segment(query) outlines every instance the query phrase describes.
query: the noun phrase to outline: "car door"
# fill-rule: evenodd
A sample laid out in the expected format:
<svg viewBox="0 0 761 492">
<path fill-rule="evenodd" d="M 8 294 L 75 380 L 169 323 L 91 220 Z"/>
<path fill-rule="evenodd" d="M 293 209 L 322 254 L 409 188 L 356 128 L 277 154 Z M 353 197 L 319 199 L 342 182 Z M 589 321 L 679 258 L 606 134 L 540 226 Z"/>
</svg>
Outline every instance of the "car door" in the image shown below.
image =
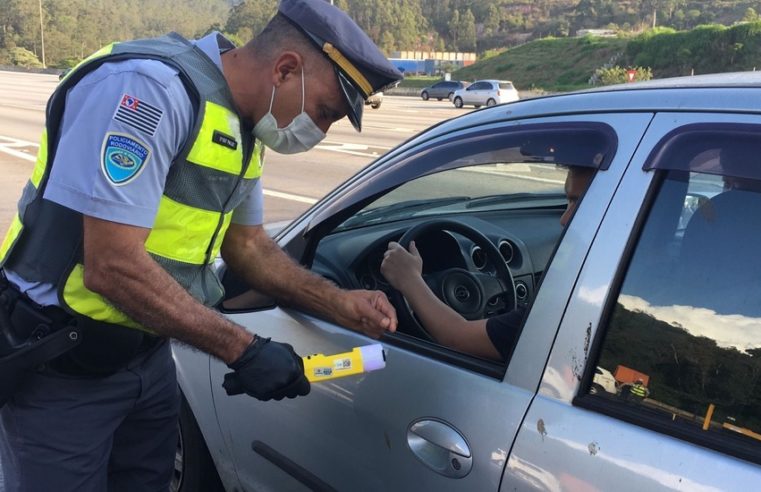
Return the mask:
<svg viewBox="0 0 761 492">
<path fill-rule="evenodd" d="M 431 97 L 437 98 L 441 98 L 446 97 L 448 88 L 447 87 L 448 82 L 440 82 L 433 85 L 431 92 Z"/>
<path fill-rule="evenodd" d="M 541 488 L 547 490 L 749 490 L 761 481 L 761 397 L 757 356 L 761 342 L 761 308 L 758 215 L 761 211 L 761 171 L 756 163 L 761 146 L 761 117 L 752 115 L 658 113 L 629 166 L 592 245 L 564 315 L 538 392 L 522 425 L 507 464 L 501 491 Z M 614 374 L 617 388 L 609 392 L 592 390 L 597 367 Z M 521 353 L 532 340 L 525 336 L 515 351 Z M 725 214 L 730 195 L 734 209 Z M 744 190 L 736 183 L 751 182 Z"/>
<path fill-rule="evenodd" d="M 482 87 L 474 94 L 475 97 L 474 104 L 479 105 L 486 105 L 487 100 L 491 97 L 493 97 L 496 91 L 494 83 L 487 81 L 482 83 Z"/>
<path fill-rule="evenodd" d="M 246 490 L 475 490 L 498 490 L 511 445 L 540 382 L 547 356 L 584 257 L 615 188 L 652 115 L 646 114 L 604 114 L 541 118 L 480 125 L 430 138 L 420 137 L 413 144 L 368 168 L 284 232 L 279 243 L 292 254 L 313 249 L 310 240 L 320 252 L 321 234 L 327 234 L 357 206 L 411 181 L 458 170 L 465 162 L 483 160 L 505 143 L 519 137 L 530 143 L 552 135 L 567 135 L 575 130 L 600 132 L 613 144 L 605 158 L 606 171 L 599 171 L 555 254 L 523 329 L 518 346 L 507 367 L 451 351 L 434 343 L 403 334 L 387 336 L 381 341 L 386 351 L 386 369 L 313 385 L 309 396 L 277 402 L 260 402 L 245 396 L 227 397 L 219 383 L 228 369 L 216 360 L 211 361 L 211 378 L 218 420 L 239 477 Z M 357 333 L 294 310 L 279 307 L 258 312 L 230 313 L 230 318 L 263 336 L 292 344 L 299 354 L 344 352 L 375 341 Z M 492 184 L 498 168 L 474 170 L 466 174 Z M 519 178 L 523 186 L 545 183 L 547 178 Z M 353 241 L 337 241 L 339 251 L 348 252 Z M 515 168 L 509 175 L 519 175 L 523 168 Z M 454 161 L 441 157 L 456 154 Z M 545 157 L 536 153 L 537 163 Z M 401 227 L 393 222 L 386 227 Z"/>
<path fill-rule="evenodd" d="M 479 98 L 479 94 L 485 87 L 486 82 L 476 82 L 467 88 L 462 92 L 463 96 L 463 104 L 478 104 Z"/>
</svg>

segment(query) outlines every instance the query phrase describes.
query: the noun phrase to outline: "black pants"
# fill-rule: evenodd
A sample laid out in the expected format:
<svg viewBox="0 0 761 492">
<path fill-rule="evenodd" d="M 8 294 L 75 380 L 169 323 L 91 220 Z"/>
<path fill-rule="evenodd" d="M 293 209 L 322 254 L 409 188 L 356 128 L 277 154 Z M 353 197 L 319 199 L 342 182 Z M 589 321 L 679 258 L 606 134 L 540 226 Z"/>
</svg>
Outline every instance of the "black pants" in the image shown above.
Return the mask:
<svg viewBox="0 0 761 492">
<path fill-rule="evenodd" d="M 0 412 L 0 462 L 3 472 L 6 492 L 69 491 L 85 492 L 120 491 L 167 491 L 172 477 L 177 439 L 177 422 L 179 407 L 179 392 L 169 342 L 163 342 L 150 351 L 139 355 L 125 368 L 110 376 L 101 378 L 88 378 L 68 376 L 49 370 L 33 374 Z"/>
</svg>

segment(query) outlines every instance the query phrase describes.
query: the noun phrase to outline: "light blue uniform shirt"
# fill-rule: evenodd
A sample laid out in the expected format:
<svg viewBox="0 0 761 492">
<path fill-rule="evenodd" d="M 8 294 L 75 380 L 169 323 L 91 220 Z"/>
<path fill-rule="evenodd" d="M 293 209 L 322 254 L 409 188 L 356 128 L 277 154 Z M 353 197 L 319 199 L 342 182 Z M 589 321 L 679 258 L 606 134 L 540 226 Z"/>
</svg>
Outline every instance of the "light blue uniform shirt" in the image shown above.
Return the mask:
<svg viewBox="0 0 761 492">
<path fill-rule="evenodd" d="M 168 171 L 192 130 L 194 109 L 176 69 L 155 60 L 135 59 L 104 64 L 88 74 L 68 92 L 54 164 L 44 194 L 44 198 L 91 217 L 139 227 L 152 228 L 155 219 Z M 105 153 L 115 137 L 132 142 L 147 153 L 139 172 L 123 183 L 118 183 L 109 177 L 103 164 Z M 260 180 L 251 193 L 233 213 L 232 222 L 245 225 L 261 225 L 263 216 L 263 194 Z M 33 300 L 42 305 L 59 304 L 54 285 L 27 282 L 6 268 L 6 276 Z M 196 41 L 196 45 L 222 69 L 220 51 L 234 47 L 229 41 L 216 32 Z M 125 105 L 145 109 L 139 118 L 133 118 L 123 109 Z"/>
</svg>

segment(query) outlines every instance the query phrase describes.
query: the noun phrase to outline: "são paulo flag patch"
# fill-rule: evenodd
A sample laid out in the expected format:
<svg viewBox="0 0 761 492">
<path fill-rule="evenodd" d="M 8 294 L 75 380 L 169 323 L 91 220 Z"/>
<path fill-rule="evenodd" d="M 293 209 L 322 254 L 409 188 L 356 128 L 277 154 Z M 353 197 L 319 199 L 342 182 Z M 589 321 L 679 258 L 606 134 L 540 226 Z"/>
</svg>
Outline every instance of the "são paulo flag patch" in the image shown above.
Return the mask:
<svg viewBox="0 0 761 492">
<path fill-rule="evenodd" d="M 159 108 L 128 94 L 124 94 L 121 99 L 114 114 L 114 120 L 137 129 L 145 133 L 150 136 L 154 136 L 163 115 L 163 111 Z"/>
</svg>

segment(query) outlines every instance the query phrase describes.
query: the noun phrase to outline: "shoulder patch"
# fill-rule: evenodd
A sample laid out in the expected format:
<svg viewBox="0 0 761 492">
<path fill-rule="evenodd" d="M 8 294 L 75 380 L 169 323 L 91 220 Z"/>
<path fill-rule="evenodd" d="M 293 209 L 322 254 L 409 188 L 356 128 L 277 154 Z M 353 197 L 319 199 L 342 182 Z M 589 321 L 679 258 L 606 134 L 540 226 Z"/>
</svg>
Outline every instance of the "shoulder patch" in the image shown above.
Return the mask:
<svg viewBox="0 0 761 492">
<path fill-rule="evenodd" d="M 117 121 L 137 129 L 151 136 L 154 135 L 163 115 L 163 111 L 159 108 L 128 94 L 124 94 L 116 110 L 113 118 Z"/>
<path fill-rule="evenodd" d="M 137 178 L 145 166 L 150 157 L 151 151 L 144 143 L 129 135 L 116 133 L 108 133 L 105 137 L 102 146 L 101 168 L 105 176 L 113 185 L 120 186 L 126 184 Z"/>
</svg>

